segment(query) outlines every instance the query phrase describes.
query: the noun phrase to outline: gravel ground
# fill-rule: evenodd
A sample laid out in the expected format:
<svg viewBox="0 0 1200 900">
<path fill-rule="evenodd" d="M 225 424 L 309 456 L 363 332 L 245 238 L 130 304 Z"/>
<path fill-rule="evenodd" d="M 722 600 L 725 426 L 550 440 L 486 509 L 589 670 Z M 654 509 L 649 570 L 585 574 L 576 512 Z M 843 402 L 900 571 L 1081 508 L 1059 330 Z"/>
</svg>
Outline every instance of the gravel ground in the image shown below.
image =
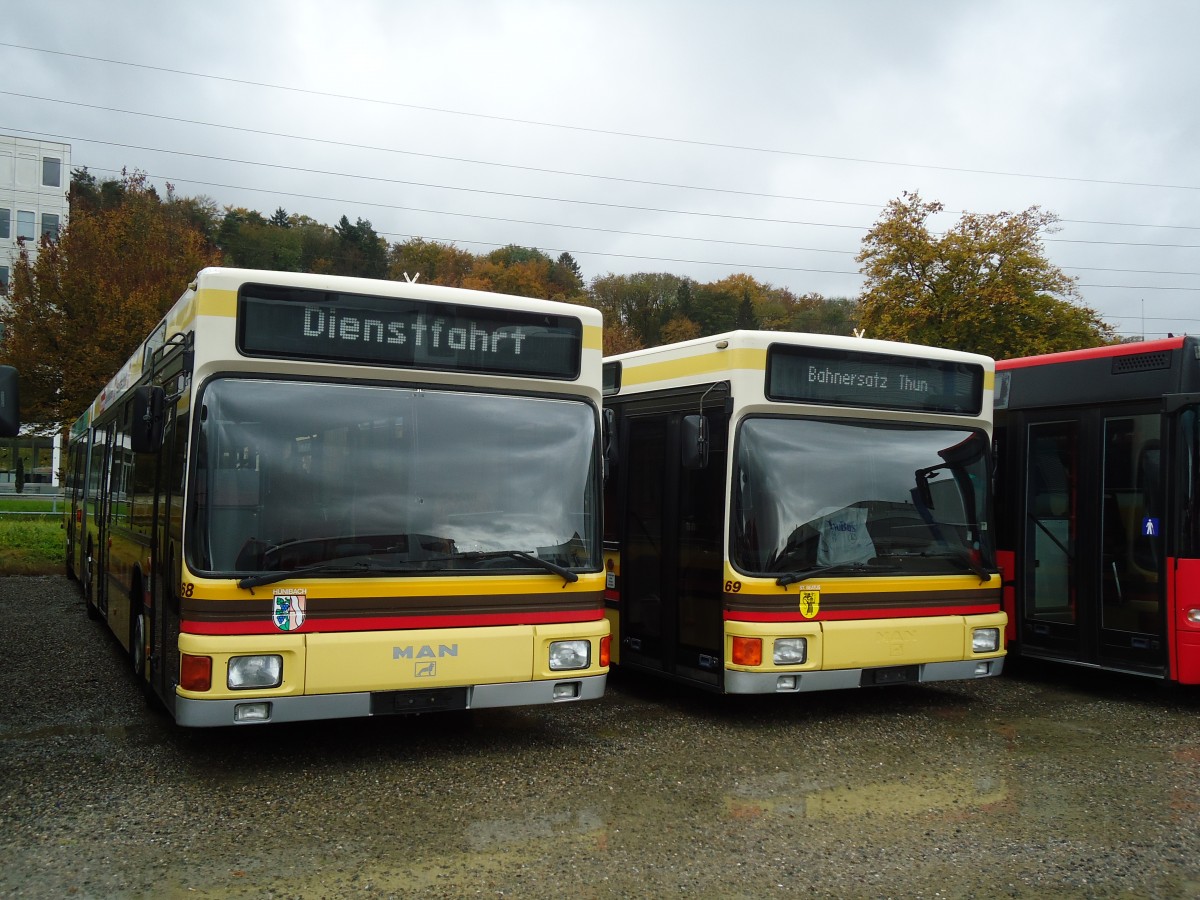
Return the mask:
<svg viewBox="0 0 1200 900">
<path fill-rule="evenodd" d="M 1200 897 L 1200 691 L 1049 669 L 942 687 L 899 687 L 811 696 L 722 698 L 614 675 L 603 701 L 560 707 L 258 728 L 185 731 L 145 705 L 116 642 L 87 617 L 74 585 L 62 577 L 0 577 L 0 691 L 0 895 L 31 898 L 88 897 L 756 897 Z"/>
</svg>

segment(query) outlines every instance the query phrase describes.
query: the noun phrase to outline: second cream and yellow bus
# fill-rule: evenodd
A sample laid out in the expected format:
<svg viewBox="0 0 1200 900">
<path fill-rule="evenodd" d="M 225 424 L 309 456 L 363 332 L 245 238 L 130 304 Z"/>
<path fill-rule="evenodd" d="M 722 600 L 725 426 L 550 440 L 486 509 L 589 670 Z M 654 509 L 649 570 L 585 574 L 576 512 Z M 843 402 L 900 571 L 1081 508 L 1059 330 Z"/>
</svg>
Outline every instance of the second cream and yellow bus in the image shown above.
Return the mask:
<svg viewBox="0 0 1200 900">
<path fill-rule="evenodd" d="M 614 637 L 613 662 L 623 669 L 653 673 L 728 693 L 783 693 L 996 676 L 1003 670 L 1005 624 L 991 528 L 990 445 L 994 363 L 983 356 L 887 342 L 814 335 L 739 331 L 606 358 L 605 407 L 613 425 L 606 507 L 607 606 Z"/>
</svg>

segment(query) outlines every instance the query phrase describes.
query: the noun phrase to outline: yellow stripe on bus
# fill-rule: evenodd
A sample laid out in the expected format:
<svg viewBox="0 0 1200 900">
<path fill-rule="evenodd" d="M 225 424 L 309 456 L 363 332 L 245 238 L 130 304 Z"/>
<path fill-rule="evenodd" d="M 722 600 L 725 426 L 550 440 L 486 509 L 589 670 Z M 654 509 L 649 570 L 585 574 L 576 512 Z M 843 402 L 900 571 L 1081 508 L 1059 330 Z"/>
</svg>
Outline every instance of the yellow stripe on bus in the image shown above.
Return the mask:
<svg viewBox="0 0 1200 900">
<path fill-rule="evenodd" d="M 235 318 L 237 309 L 237 292 L 232 290 L 204 289 L 197 294 L 196 302 L 197 314 L 206 316 Z"/>
<path fill-rule="evenodd" d="M 760 372 L 765 369 L 766 349 L 738 348 L 725 351 L 716 351 L 683 359 L 635 365 L 627 364 L 622 368 L 622 383 L 626 386 L 639 385 L 719 372 L 727 372 L 731 369 L 743 369 Z"/>
<path fill-rule="evenodd" d="M 603 346 L 603 331 L 602 327 L 598 326 L 585 325 L 583 329 L 582 345 L 584 350 L 594 350 L 602 352 Z"/>
<path fill-rule="evenodd" d="M 189 583 L 190 573 L 184 572 L 184 593 L 190 583 L 193 593 L 188 595 L 207 600 L 245 600 L 265 596 L 270 599 L 275 588 L 287 585 L 305 587 L 309 598 L 316 599 L 330 597 L 350 599 L 379 597 L 381 584 L 387 585 L 391 591 L 401 590 L 429 597 L 485 596 L 519 594 L 551 594 L 557 596 L 575 593 L 596 593 L 604 590 L 604 573 L 581 574 L 576 582 L 564 585 L 561 579 L 541 576 L 449 577 L 419 577 L 398 584 L 394 575 L 375 578 L 307 578 L 301 575 L 271 585 L 257 587 L 252 590 L 239 588 L 235 579 L 198 578 Z"/>
<path fill-rule="evenodd" d="M 981 582 L 978 576 L 972 573 L 941 575 L 875 576 L 867 577 L 839 575 L 817 576 L 782 588 L 772 579 L 746 577 L 737 572 L 726 562 L 725 580 L 728 585 L 737 585 L 736 593 L 747 595 L 777 595 L 784 591 L 795 595 L 802 589 L 816 589 L 828 594 L 878 592 L 882 593 L 911 591 L 916 587 L 932 591 L 943 590 L 992 589 L 1001 585 L 1001 575 L 992 573 L 986 581 Z"/>
</svg>

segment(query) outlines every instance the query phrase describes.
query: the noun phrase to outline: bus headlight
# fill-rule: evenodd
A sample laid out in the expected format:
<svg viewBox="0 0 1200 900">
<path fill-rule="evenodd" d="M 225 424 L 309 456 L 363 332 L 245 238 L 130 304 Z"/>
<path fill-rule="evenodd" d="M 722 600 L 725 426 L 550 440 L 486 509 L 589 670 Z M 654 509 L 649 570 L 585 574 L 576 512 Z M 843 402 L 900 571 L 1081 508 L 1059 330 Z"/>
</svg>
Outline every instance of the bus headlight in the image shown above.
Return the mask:
<svg viewBox="0 0 1200 900">
<path fill-rule="evenodd" d="M 977 653 L 986 652 L 995 652 L 999 647 L 999 628 L 981 628 L 973 630 L 972 645 L 972 651 Z"/>
<path fill-rule="evenodd" d="M 807 650 L 807 638 L 783 638 L 774 640 L 773 651 L 773 661 L 775 665 L 798 665 L 806 662 Z"/>
<path fill-rule="evenodd" d="M 279 687 L 282 682 L 283 659 L 280 655 L 231 656 L 228 663 L 227 684 L 229 689 L 236 690 Z"/>
<path fill-rule="evenodd" d="M 590 665 L 590 640 L 565 640 L 551 642 L 549 650 L 549 668 L 554 671 L 585 669 Z"/>
<path fill-rule="evenodd" d="M 1187 618 L 1190 623 L 1195 624 L 1200 624 L 1200 608 L 1192 608 L 1187 611 Z"/>
</svg>

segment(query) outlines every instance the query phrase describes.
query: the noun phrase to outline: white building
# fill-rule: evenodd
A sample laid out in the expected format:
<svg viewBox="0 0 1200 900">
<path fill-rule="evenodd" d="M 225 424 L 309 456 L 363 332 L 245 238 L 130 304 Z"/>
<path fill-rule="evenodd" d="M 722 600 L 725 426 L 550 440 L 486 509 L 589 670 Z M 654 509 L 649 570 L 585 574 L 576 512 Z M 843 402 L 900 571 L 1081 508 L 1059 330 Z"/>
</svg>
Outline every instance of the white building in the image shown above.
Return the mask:
<svg viewBox="0 0 1200 900">
<path fill-rule="evenodd" d="M 36 253 L 40 237 L 44 232 L 56 236 L 67 219 L 71 169 L 69 144 L 0 135 L 0 283 L 7 289 L 15 261 L 19 257 L 18 239 L 23 237 L 32 257 Z"/>
<path fill-rule="evenodd" d="M 18 238 L 23 238 L 31 256 L 35 256 L 43 233 L 57 236 L 60 228 L 66 224 L 71 173 L 70 144 L 0 135 L 0 286 L 7 290 L 15 262 L 19 256 Z M 11 489 L 15 476 L 15 460 L 18 454 L 29 461 L 25 472 L 33 483 L 47 479 L 49 484 L 30 484 L 28 490 L 57 490 L 59 461 L 59 437 L 41 438 L 27 435 L 4 441 L 0 447 L 0 491 Z"/>
</svg>

